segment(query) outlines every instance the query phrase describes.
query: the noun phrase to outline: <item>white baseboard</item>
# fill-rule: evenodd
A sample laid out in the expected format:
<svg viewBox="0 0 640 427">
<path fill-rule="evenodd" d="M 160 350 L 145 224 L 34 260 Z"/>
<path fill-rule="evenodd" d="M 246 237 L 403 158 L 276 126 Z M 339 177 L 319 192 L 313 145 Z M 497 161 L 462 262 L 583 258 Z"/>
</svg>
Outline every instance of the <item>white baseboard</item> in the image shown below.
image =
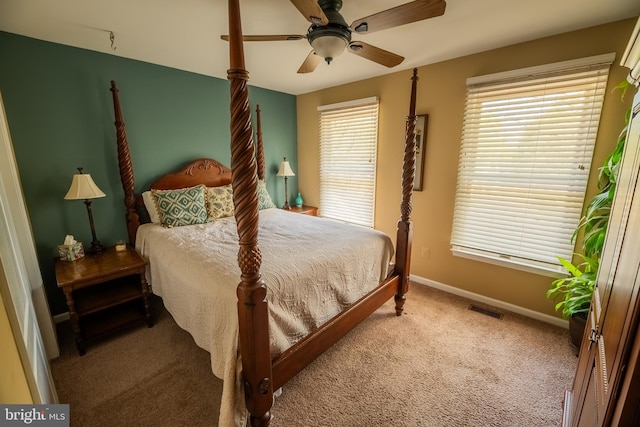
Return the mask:
<svg viewBox="0 0 640 427">
<path fill-rule="evenodd" d="M 70 318 L 69 312 L 65 312 L 52 316 L 53 320 L 56 324 L 59 323 L 69 320 Z"/>
<path fill-rule="evenodd" d="M 560 318 L 538 312 L 519 306 L 468 291 L 415 275 L 410 275 L 410 280 L 415 283 L 427 286 L 482 303 L 506 310 L 531 318 L 555 325 L 561 327 L 568 328 L 568 321 Z"/>
</svg>

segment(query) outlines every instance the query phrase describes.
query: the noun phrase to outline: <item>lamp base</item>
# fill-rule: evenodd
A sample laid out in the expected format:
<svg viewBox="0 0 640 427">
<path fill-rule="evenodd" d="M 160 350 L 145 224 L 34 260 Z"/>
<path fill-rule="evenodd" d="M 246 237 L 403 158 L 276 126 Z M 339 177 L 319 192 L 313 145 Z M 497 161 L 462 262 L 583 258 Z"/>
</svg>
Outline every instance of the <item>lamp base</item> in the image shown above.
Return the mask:
<svg viewBox="0 0 640 427">
<path fill-rule="evenodd" d="M 99 254 L 105 251 L 104 247 L 97 238 L 96 235 L 91 205 L 91 200 L 87 198 L 84 202 L 86 206 L 88 214 L 91 231 L 92 237 L 93 239 L 90 247 L 87 252 L 90 254 Z"/>
<path fill-rule="evenodd" d="M 289 203 L 288 190 L 287 181 L 288 177 L 286 176 L 284 177 L 285 185 L 285 202 L 283 206 L 283 209 L 290 210 L 291 208 L 290 204 Z"/>
<path fill-rule="evenodd" d="M 91 243 L 90 247 L 87 251 L 88 253 L 93 255 L 103 253 L 105 250 L 105 248 L 99 241 L 95 240 Z"/>
</svg>

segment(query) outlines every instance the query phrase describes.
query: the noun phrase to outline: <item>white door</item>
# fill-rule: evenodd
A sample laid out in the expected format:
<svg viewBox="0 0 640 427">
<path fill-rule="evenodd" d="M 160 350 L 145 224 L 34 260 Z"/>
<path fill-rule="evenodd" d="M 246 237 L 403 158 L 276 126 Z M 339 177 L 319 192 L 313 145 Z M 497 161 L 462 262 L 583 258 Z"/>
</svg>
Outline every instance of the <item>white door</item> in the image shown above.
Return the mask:
<svg viewBox="0 0 640 427">
<path fill-rule="evenodd" d="M 53 324 L 47 304 L 35 250 L 32 233 L 25 205 L 18 174 L 7 121 L 1 94 L 0 95 L 0 259 L 2 266 L 1 272 L 4 276 L 0 282 L 0 292 L 5 303 L 9 318 L 19 349 L 34 403 L 58 403 L 48 360 L 59 355 Z"/>
</svg>

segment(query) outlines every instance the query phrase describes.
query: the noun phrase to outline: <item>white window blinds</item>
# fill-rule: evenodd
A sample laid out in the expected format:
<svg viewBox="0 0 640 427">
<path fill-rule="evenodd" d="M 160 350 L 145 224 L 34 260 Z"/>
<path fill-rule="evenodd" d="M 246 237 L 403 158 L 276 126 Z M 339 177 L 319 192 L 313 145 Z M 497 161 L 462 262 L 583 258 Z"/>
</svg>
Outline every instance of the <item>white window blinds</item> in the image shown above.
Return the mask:
<svg viewBox="0 0 640 427">
<path fill-rule="evenodd" d="M 467 83 L 467 92 L 451 242 L 454 254 L 475 257 L 528 270 L 562 272 L 557 256 L 571 260 L 573 249 L 571 238 L 580 218 L 609 70 L 614 55 L 601 56 L 469 79 Z"/>
<path fill-rule="evenodd" d="M 320 198 L 319 215 L 330 218 L 373 228 L 374 220 L 375 186 L 378 123 L 378 99 L 373 97 L 349 102 L 318 107 L 320 124 Z"/>
</svg>

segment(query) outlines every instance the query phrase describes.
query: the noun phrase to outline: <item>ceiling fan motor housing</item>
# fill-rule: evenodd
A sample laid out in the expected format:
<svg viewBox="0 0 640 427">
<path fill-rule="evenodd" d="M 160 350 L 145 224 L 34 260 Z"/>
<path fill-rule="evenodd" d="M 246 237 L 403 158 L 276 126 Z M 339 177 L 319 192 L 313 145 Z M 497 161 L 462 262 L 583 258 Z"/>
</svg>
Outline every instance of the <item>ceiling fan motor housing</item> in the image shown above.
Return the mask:
<svg viewBox="0 0 640 427">
<path fill-rule="evenodd" d="M 334 57 L 340 55 L 351 41 L 351 30 L 339 11 L 342 6 L 342 0 L 319 0 L 318 3 L 323 10 L 328 20 L 328 25 L 311 25 L 307 34 L 307 38 L 317 55 L 323 57 L 328 64 L 332 61 Z"/>
</svg>

